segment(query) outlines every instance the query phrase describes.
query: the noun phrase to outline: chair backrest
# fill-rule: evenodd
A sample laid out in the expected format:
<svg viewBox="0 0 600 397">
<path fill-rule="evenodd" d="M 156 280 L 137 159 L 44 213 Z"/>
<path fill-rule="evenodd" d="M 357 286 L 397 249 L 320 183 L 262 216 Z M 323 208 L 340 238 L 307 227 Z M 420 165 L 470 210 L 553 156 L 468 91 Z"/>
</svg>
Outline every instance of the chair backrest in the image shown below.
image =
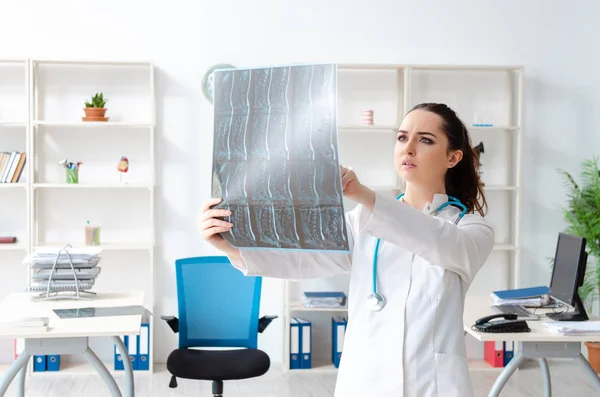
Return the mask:
<svg viewBox="0 0 600 397">
<path fill-rule="evenodd" d="M 223 256 L 207 256 L 176 259 L 176 269 L 179 327 L 179 347 L 243 347 L 256 348 L 257 344 L 258 322 L 262 277 L 245 276 L 238 270 L 232 266 L 228 258 Z"/>
</svg>

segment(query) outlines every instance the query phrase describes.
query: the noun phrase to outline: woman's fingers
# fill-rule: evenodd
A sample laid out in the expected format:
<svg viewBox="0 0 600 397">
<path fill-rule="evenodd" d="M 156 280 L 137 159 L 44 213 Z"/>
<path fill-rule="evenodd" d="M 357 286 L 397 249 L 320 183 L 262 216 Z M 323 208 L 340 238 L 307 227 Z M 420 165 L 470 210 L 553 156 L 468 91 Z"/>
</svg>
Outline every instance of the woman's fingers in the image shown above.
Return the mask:
<svg viewBox="0 0 600 397">
<path fill-rule="evenodd" d="M 203 211 L 200 216 L 200 220 L 203 221 L 213 218 L 221 217 L 225 217 L 231 215 L 231 211 L 223 209 L 209 209 Z"/>
<path fill-rule="evenodd" d="M 220 233 L 229 231 L 231 227 L 213 227 L 206 229 L 203 233 L 204 239 L 208 239 L 214 235 Z"/>
<path fill-rule="evenodd" d="M 205 212 L 209 210 L 213 205 L 219 204 L 222 200 L 221 198 L 213 198 L 211 199 L 206 201 L 201 208 L 201 212 Z"/>
</svg>

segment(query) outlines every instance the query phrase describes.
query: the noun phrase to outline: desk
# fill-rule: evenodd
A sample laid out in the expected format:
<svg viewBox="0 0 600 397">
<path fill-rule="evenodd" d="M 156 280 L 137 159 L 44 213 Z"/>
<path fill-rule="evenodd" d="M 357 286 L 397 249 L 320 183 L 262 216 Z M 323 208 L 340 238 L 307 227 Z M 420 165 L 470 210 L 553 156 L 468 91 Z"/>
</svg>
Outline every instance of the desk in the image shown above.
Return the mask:
<svg viewBox="0 0 600 397">
<path fill-rule="evenodd" d="M 0 397 L 3 397 L 14 378 L 18 373 L 17 396 L 23 397 L 27 364 L 31 356 L 50 354 L 82 354 L 105 382 L 113 397 L 121 397 L 121 393 L 114 379 L 95 353 L 89 348 L 88 337 L 109 336 L 116 345 L 123 358 L 128 356 L 128 352 L 119 336 L 138 335 L 140 331 L 142 315 L 115 316 L 92 318 L 61 319 L 51 310 L 64 308 L 105 307 L 143 305 L 143 292 L 99 292 L 90 300 L 61 300 L 31 301 L 38 294 L 24 293 L 17 293 L 7 296 L 0 304 L 0 319 L 7 320 L 26 317 L 49 317 L 49 326 L 46 332 L 25 333 L 6 330 L 0 330 L 0 338 L 21 338 L 25 340 L 24 349 L 10 367 L 0 382 Z M 134 397 L 133 369 L 130 360 L 124 360 L 126 380 L 127 397 Z"/>
<path fill-rule="evenodd" d="M 600 379 L 581 353 L 581 343 L 587 341 L 600 342 L 600 334 L 592 336 L 566 336 L 551 332 L 545 329 L 543 322 L 551 320 L 542 316 L 540 320 L 527 322 L 532 332 L 524 333 L 483 333 L 470 329 L 477 319 L 494 313 L 490 307 L 493 303 L 490 297 L 466 296 L 463 320 L 465 331 L 479 341 L 513 341 L 517 343 L 521 343 L 521 347 L 501 373 L 489 393 L 489 397 L 497 397 L 508 380 L 525 358 L 533 358 L 538 359 L 542 372 L 544 391 L 544 397 L 551 397 L 551 382 L 549 369 L 546 358 L 573 358 L 580 362 L 582 369 L 588 373 L 600 392 Z M 536 314 L 544 313 L 539 309 Z"/>
</svg>

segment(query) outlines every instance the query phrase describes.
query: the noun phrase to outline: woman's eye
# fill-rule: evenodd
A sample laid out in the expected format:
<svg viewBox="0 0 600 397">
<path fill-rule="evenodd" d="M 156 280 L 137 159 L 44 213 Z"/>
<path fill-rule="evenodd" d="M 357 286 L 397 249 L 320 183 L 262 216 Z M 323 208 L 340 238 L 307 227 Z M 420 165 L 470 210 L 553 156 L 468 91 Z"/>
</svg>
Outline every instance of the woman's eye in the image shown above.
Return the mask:
<svg viewBox="0 0 600 397">
<path fill-rule="evenodd" d="M 431 144 L 434 142 L 430 139 L 426 138 L 422 138 L 422 142 L 427 144 Z"/>
<path fill-rule="evenodd" d="M 398 141 L 402 141 L 406 140 L 406 137 L 404 135 L 400 135 L 399 137 L 398 135 Z"/>
</svg>

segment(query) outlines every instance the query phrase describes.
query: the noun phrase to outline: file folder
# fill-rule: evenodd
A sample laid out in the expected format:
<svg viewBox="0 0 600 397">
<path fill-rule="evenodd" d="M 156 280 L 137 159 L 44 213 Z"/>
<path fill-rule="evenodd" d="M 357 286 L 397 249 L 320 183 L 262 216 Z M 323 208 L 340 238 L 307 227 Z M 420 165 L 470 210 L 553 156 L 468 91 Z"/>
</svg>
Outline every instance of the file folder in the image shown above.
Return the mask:
<svg viewBox="0 0 600 397">
<path fill-rule="evenodd" d="M 300 331 L 299 335 L 300 343 L 300 369 L 310 369 L 312 366 L 312 356 L 311 352 L 312 348 L 312 326 L 311 322 L 301 318 L 296 318 L 296 319 L 300 326 Z"/>
<path fill-rule="evenodd" d="M 508 342 L 504 342 L 504 358 L 503 365 L 505 366 L 510 362 L 514 355 L 514 341 L 510 341 Z"/>
<path fill-rule="evenodd" d="M 505 290 L 499 291 L 495 291 L 492 293 L 500 299 L 506 300 L 515 299 L 522 299 L 542 297 L 544 295 L 549 294 L 549 287 L 545 286 L 537 286 L 539 287 L 534 287 L 515 289 Z"/>
<path fill-rule="evenodd" d="M 332 361 L 335 367 L 335 368 L 339 368 L 340 363 L 343 350 L 343 346 L 347 324 L 347 319 L 340 317 L 332 317 Z"/>
<path fill-rule="evenodd" d="M 47 371 L 59 371 L 60 365 L 60 355 L 47 355 Z"/>
<path fill-rule="evenodd" d="M 297 318 L 291 318 L 290 329 L 290 369 L 300 369 L 300 333 L 300 325 L 296 319 Z"/>
<path fill-rule="evenodd" d="M 149 323 L 144 323 L 141 328 L 139 337 L 138 338 L 138 350 L 139 352 L 137 361 L 139 370 L 149 370 L 149 356 L 150 336 L 150 332 Z"/>
<path fill-rule="evenodd" d="M 504 367 L 504 341 L 484 341 L 484 360 L 493 367 Z"/>
<path fill-rule="evenodd" d="M 114 370 L 116 371 L 120 370 L 124 370 L 124 366 L 123 359 L 120 353 L 117 348 L 116 343 L 114 346 Z M 125 345 L 126 350 L 127 348 L 126 336 L 120 336 L 121 339 Z"/>
<path fill-rule="evenodd" d="M 132 366 L 133 371 L 134 370 L 138 370 L 138 362 L 137 358 L 138 354 L 138 335 L 129 335 L 131 336 L 127 336 L 128 340 L 128 344 L 127 348 Z"/>
<path fill-rule="evenodd" d="M 33 371 L 36 372 L 45 372 L 47 369 L 47 356 L 43 355 L 35 355 L 34 358 Z"/>
</svg>

